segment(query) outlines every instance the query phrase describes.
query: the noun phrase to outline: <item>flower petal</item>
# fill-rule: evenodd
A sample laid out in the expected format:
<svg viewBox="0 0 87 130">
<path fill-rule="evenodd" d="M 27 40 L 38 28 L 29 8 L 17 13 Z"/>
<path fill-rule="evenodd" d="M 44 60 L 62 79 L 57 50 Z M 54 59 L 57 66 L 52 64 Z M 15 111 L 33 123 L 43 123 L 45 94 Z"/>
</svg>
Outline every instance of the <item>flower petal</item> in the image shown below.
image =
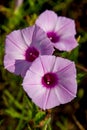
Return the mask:
<svg viewBox="0 0 87 130">
<path fill-rule="evenodd" d="M 59 78 L 59 85 L 60 83 L 63 87 L 64 85 L 64 89 L 65 88 L 69 91 L 75 95 L 76 95 L 77 89 L 76 76 L 76 72 L 75 65 L 73 62 L 67 66 L 56 73 L 60 76 L 58 76 Z"/>
<path fill-rule="evenodd" d="M 55 29 L 55 33 L 56 32 L 61 36 L 62 35 L 71 36 L 76 34 L 75 25 L 75 24 L 74 20 L 64 17 L 58 17 Z"/>
<path fill-rule="evenodd" d="M 46 33 L 42 30 L 39 26 L 35 25 L 35 29 L 33 34 L 31 46 L 32 46 L 36 47 L 39 51 L 41 55 L 51 55 L 53 52 L 54 51 L 53 46 L 50 41 L 47 37 Z"/>
<path fill-rule="evenodd" d="M 44 69 L 40 58 L 37 58 L 32 64 L 31 68 L 30 66 L 30 71 L 31 71 L 38 74 L 38 75 L 42 76 L 44 73 Z"/>
<path fill-rule="evenodd" d="M 34 72 L 29 69 L 27 72 L 23 82 L 25 82 L 22 84 L 27 85 L 27 84 L 30 85 L 41 85 L 41 76 L 38 74 Z"/>
<path fill-rule="evenodd" d="M 35 25 L 32 38 L 32 44 L 36 45 L 35 44 L 36 41 L 36 44 L 39 43 L 47 37 L 46 33 L 43 31 L 44 30 L 39 27 L 40 26 Z"/>
<path fill-rule="evenodd" d="M 60 83 L 58 87 L 55 87 L 55 93 L 57 96 L 57 97 L 61 103 L 62 104 L 68 103 L 69 102 L 76 97 L 76 94 L 74 94 L 67 89 L 63 86 L 62 86 Z M 70 87 L 71 87 L 71 86 L 70 85 Z"/>
<path fill-rule="evenodd" d="M 50 31 L 54 29 L 56 25 L 57 20 L 57 16 L 55 12 L 54 14 L 54 12 L 50 10 L 47 10 L 45 11 L 40 15 L 36 21 L 36 24 L 42 28 L 43 30 L 47 32 L 48 31 Z"/>
<path fill-rule="evenodd" d="M 44 111 L 45 109 L 49 109 L 60 105 L 61 104 L 55 93 L 55 89 L 53 88 L 54 89 L 50 89 L 46 90 L 45 95 L 44 93 L 44 97 L 41 97 L 44 99 L 44 103 L 43 107 Z"/>
<path fill-rule="evenodd" d="M 57 41 L 59 42 L 54 45 L 55 47 L 56 48 L 62 51 L 62 50 L 65 51 L 70 51 L 76 47 L 78 46 L 76 39 L 72 36 L 67 37 L 69 36 L 65 37 L 66 38 L 61 37 L 59 41 Z"/>
<path fill-rule="evenodd" d="M 55 63 L 56 57 L 54 56 L 49 56 L 51 55 L 47 56 L 41 56 L 40 58 L 44 71 L 44 73 L 51 72 L 53 69 Z"/>
<path fill-rule="evenodd" d="M 39 107 L 43 109 L 44 100 L 46 100 L 42 97 L 44 97 L 44 94 L 46 90 L 43 86 L 39 85 L 26 85 L 24 88 L 25 91 L 35 104 L 39 106 Z"/>
<path fill-rule="evenodd" d="M 54 65 L 53 72 L 59 72 L 70 65 L 74 63 L 73 62 L 67 59 L 59 57 L 56 57 L 55 64 Z"/>
<path fill-rule="evenodd" d="M 17 52 L 22 52 L 22 54 L 24 50 L 25 51 L 27 47 L 27 46 L 22 36 L 21 31 L 22 30 L 18 30 L 11 32 L 8 36 L 7 34 L 6 41 L 6 53 L 13 52 L 11 51 L 16 51 L 17 49 Z"/>
<path fill-rule="evenodd" d="M 76 31 L 75 27 L 75 23 L 73 19 L 68 18 L 59 16 L 58 18 L 57 14 L 52 11 L 48 10 L 47 10 L 43 12 L 36 21 L 36 24 L 42 28 L 46 33 L 46 34 L 50 34 L 48 35 L 47 35 L 49 39 L 53 46 L 54 47 L 61 51 L 70 51 L 76 47 L 78 46 L 77 42 L 75 38 Z"/>
<path fill-rule="evenodd" d="M 35 29 L 35 28 L 34 24 L 33 26 L 28 27 L 21 30 L 23 39 L 24 39 L 28 47 L 30 44 L 31 44 L 33 36 L 33 33 Z"/>
<path fill-rule="evenodd" d="M 38 78 L 36 74 L 35 78 L 31 73 L 26 73 L 29 75 L 27 76 L 26 74 L 23 84 L 23 87 L 26 92 L 28 95 L 33 101 L 33 102 L 41 108 L 45 110 L 45 109 L 49 109 L 54 107 L 60 104 L 60 103 L 55 93 L 54 89 L 52 90 L 53 89 L 48 89 L 48 90 L 39 83 L 38 83 L 36 78 Z M 32 75 L 34 78 L 34 79 L 31 77 Z M 30 78 L 29 76 L 30 75 Z"/>
<path fill-rule="evenodd" d="M 28 70 L 25 77 L 23 81 L 23 87 L 25 91 L 28 95 L 35 103 L 35 104 L 39 105 L 42 109 L 43 103 L 44 99 L 43 101 L 42 94 L 43 96 L 46 90 L 46 88 L 41 85 L 41 77 L 37 74 L 33 72 Z"/>
<path fill-rule="evenodd" d="M 6 69 L 10 72 L 17 74 L 15 75 L 20 75 L 20 73 L 23 78 L 25 74 L 30 65 L 31 64 L 24 60 L 15 60 L 12 56 L 7 54 L 8 55 L 5 55 L 4 59 L 4 63 L 5 69 Z"/>
<path fill-rule="evenodd" d="M 62 58 L 53 56 L 49 56 L 45 55 L 47 56 L 41 56 L 34 61 L 29 69 L 26 74 L 23 81 L 23 87 L 26 92 L 30 98 L 31 98 L 33 102 L 41 108 L 45 110 L 45 109 L 49 109 L 59 105 L 62 104 L 70 102 L 70 101 L 76 97 L 77 88 L 76 77 L 76 71 L 74 62 L 72 62 L 67 59 Z M 47 74 L 47 72 L 51 72 L 54 73 L 58 76 L 58 80 L 57 85 L 56 83 L 54 87 L 47 87 L 42 83 L 42 79 L 45 74 Z"/>
<path fill-rule="evenodd" d="M 51 72 L 55 63 L 55 61 L 56 57 L 54 56 L 48 55 L 50 56 L 45 55 L 43 56 L 39 56 L 39 58 L 38 58 L 33 62 L 31 67 L 30 68 L 31 71 L 40 75 L 41 77 L 42 75 L 43 77 L 44 73 Z"/>
<path fill-rule="evenodd" d="M 11 72 L 14 73 L 15 69 L 15 60 L 10 56 L 12 55 L 5 55 L 4 58 L 4 65 L 5 69 L 6 69 Z"/>
<path fill-rule="evenodd" d="M 40 48 L 41 55 L 52 55 L 54 51 L 53 45 L 51 44 L 50 43 L 47 39 L 43 39 L 45 40 L 41 41 Z"/>
<path fill-rule="evenodd" d="M 26 72 L 29 68 L 31 66 L 31 62 L 28 62 L 24 60 L 16 60 L 15 63 L 15 73 L 14 71 L 15 74 L 20 75 L 23 77 L 25 76 Z"/>
</svg>

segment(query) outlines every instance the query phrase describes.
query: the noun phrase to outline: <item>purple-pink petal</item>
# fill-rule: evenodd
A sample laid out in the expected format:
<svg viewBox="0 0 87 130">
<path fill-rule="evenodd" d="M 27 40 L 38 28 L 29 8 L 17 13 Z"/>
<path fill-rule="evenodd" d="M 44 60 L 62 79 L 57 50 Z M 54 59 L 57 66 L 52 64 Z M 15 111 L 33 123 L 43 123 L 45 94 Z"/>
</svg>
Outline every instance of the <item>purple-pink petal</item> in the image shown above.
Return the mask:
<svg viewBox="0 0 87 130">
<path fill-rule="evenodd" d="M 33 34 L 35 30 L 35 26 L 34 25 L 29 27 L 28 27 L 21 30 L 22 36 L 25 42 L 26 45 L 27 43 L 27 46 L 30 46 L 31 42 L 32 42 Z"/>
<path fill-rule="evenodd" d="M 53 45 L 56 47 L 54 48 L 59 48 L 59 50 L 63 51 L 61 50 L 68 51 L 69 51 L 75 48 L 76 46 L 77 48 L 77 43 L 76 39 L 72 36 L 69 36 L 65 37 L 60 37 L 59 42 L 58 40 L 58 44 Z"/>
<path fill-rule="evenodd" d="M 21 30 L 17 30 L 12 32 L 8 35 L 7 34 L 6 41 L 6 45 L 5 50 L 6 48 L 6 52 L 7 54 L 10 50 L 10 52 L 14 51 L 14 47 L 17 48 L 17 52 L 19 50 L 20 51 L 24 51 L 27 47 L 26 43 L 23 38 L 22 35 Z M 12 48 L 9 47 L 12 46 Z M 21 43 L 21 44 L 20 45 L 20 43 Z M 12 49 L 12 50 L 11 51 L 11 49 Z"/>
<path fill-rule="evenodd" d="M 75 21 L 69 18 L 58 16 L 57 15 L 57 14 L 50 10 L 47 10 L 45 11 L 41 14 L 40 15 L 37 19 L 36 22 L 37 25 L 44 30 L 53 46 L 54 47 L 61 51 L 70 51 L 76 47 L 78 46 L 77 42 L 75 38 L 76 31 L 75 26 Z"/>
<path fill-rule="evenodd" d="M 33 33 L 31 46 L 32 46 L 36 47 L 39 51 L 41 55 L 45 55 L 43 54 L 48 55 L 52 55 L 52 54 L 54 50 L 53 46 L 52 45 L 47 37 L 46 33 L 38 26 L 35 25 L 35 29 Z"/>
<path fill-rule="evenodd" d="M 72 62 L 69 60 L 63 58 L 52 56 L 41 56 L 34 61 L 29 69 L 26 74 L 23 81 L 23 85 L 22 83 L 24 89 L 28 95 L 36 105 L 37 105 L 41 108 L 45 110 L 45 109 L 49 109 L 59 105 L 67 103 L 74 99 L 76 96 L 77 89 L 76 74 L 76 70 L 74 62 Z"/>
<path fill-rule="evenodd" d="M 10 54 L 9 56 L 8 54 L 4 56 L 4 63 L 5 69 L 9 70 L 8 71 L 17 75 L 21 75 L 23 78 L 25 76 L 26 72 L 31 64 L 32 63 L 29 63 L 26 61 L 22 59 L 21 61 L 21 59 L 19 60 L 16 59 L 16 61 Z"/>
<path fill-rule="evenodd" d="M 75 23 L 75 21 L 69 18 L 59 16 L 57 22 L 56 21 L 55 32 L 56 32 L 60 35 L 71 36 L 76 34 Z"/>
<path fill-rule="evenodd" d="M 76 94 L 74 94 L 67 89 L 66 88 L 65 86 L 60 85 L 56 88 L 55 89 L 55 95 L 56 93 L 58 100 L 59 98 L 60 104 L 64 104 L 69 102 L 76 97 Z"/>
<path fill-rule="evenodd" d="M 52 11 L 47 10 L 45 11 L 40 15 L 36 21 L 36 24 L 41 27 L 45 32 L 46 30 L 46 32 L 50 30 L 50 31 L 54 29 L 56 25 L 57 19 L 57 17 L 56 13 L 55 13 Z"/>
<path fill-rule="evenodd" d="M 15 70 L 14 73 L 18 75 L 21 75 L 23 78 L 25 75 L 27 70 L 28 70 L 32 63 L 28 62 L 25 60 L 16 60 L 14 66 L 15 66 Z"/>
<path fill-rule="evenodd" d="M 44 90 L 43 93 L 38 94 L 38 96 L 33 98 L 32 101 L 36 103 L 35 104 L 39 106 L 40 108 L 44 110 L 55 107 L 56 106 L 60 105 L 60 102 L 55 93 L 54 89 L 50 89 L 52 90 L 49 89 L 48 90 Z"/>
<path fill-rule="evenodd" d="M 4 63 L 5 69 L 6 69 L 11 72 L 13 73 L 15 70 L 15 65 L 14 67 L 15 61 L 11 56 L 12 55 L 5 55 L 4 58 Z"/>
<path fill-rule="evenodd" d="M 42 59 L 41 55 L 39 59 L 38 57 L 38 60 L 35 61 L 33 65 L 32 63 L 32 67 L 31 65 L 30 70 L 38 74 L 39 74 L 43 75 L 44 73 L 51 72 L 53 69 L 55 63 L 56 57 L 54 56 L 48 55 L 50 56 L 45 55 L 45 57 L 44 55 Z M 39 69 L 38 70 L 38 68 L 39 68 Z"/>
<path fill-rule="evenodd" d="M 4 65 L 7 70 L 18 75 L 21 75 L 23 78 L 26 73 L 27 69 L 31 66 L 32 62 L 34 62 L 35 59 L 39 57 L 39 55 L 52 55 L 54 49 L 53 48 L 51 43 L 50 45 L 50 42 L 45 33 L 41 28 L 36 25 L 33 26 L 29 27 L 28 27 L 24 29 L 18 30 L 11 32 L 8 36 L 7 34 L 6 41 L 5 50 Z"/>
</svg>

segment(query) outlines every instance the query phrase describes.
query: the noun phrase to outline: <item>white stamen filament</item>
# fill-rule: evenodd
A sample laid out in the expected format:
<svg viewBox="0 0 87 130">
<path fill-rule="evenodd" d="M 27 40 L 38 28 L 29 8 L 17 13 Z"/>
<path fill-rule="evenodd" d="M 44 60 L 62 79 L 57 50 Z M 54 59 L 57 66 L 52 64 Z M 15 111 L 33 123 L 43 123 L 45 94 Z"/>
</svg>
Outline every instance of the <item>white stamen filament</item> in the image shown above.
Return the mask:
<svg viewBox="0 0 87 130">
<path fill-rule="evenodd" d="M 50 83 L 50 81 L 47 81 L 48 86 Z"/>
<path fill-rule="evenodd" d="M 51 40 L 52 40 L 52 37 L 48 38 Z"/>
<path fill-rule="evenodd" d="M 29 54 L 32 55 L 32 52 Z"/>
</svg>

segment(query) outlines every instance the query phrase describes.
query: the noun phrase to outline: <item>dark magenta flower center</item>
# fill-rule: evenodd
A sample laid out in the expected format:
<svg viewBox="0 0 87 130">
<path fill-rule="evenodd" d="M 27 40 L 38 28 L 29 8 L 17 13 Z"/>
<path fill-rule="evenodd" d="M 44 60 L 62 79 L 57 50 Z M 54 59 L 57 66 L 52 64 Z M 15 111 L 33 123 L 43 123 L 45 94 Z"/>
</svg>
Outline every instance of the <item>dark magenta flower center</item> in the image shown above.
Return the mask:
<svg viewBox="0 0 87 130">
<path fill-rule="evenodd" d="M 54 32 L 49 32 L 48 31 L 47 36 L 53 43 L 55 43 L 59 41 L 59 36 Z"/>
<path fill-rule="evenodd" d="M 55 87 L 58 83 L 58 78 L 56 74 L 57 73 L 49 73 L 45 74 L 42 78 L 42 83 L 45 87 L 50 88 L 51 88 Z"/>
<path fill-rule="evenodd" d="M 27 61 L 32 62 L 39 56 L 39 51 L 34 47 L 28 47 L 28 49 L 26 51 L 25 56 Z"/>
</svg>

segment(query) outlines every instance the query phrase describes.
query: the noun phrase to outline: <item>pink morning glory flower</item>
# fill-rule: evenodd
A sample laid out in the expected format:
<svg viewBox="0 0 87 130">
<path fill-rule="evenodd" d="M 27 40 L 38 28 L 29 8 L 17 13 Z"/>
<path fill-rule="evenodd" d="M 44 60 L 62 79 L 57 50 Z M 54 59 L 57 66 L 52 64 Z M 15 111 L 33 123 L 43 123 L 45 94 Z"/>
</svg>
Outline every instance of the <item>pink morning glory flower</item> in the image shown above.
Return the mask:
<svg viewBox="0 0 87 130">
<path fill-rule="evenodd" d="M 29 68 L 33 61 L 35 61 L 39 56 L 40 55 L 51 55 L 53 52 L 53 48 L 48 39 L 44 31 L 39 27 L 35 25 L 35 26 L 28 27 L 24 29 L 18 30 L 11 32 L 8 36 L 7 34 L 6 41 L 5 50 L 4 65 L 7 70 L 18 75 L 21 75 L 23 78 L 25 74 L 28 68 Z"/>
<path fill-rule="evenodd" d="M 25 91 L 35 104 L 39 106 L 42 109 L 48 109 L 52 108 L 61 104 L 64 104 L 69 102 L 76 97 L 77 88 L 76 75 L 76 70 L 74 62 L 70 61 L 70 60 L 59 57 L 51 56 L 52 55 L 48 56 L 47 55 L 45 56 L 41 56 L 35 60 L 35 61 L 31 66 L 27 72 L 25 76 L 22 84 Z"/>
<path fill-rule="evenodd" d="M 44 11 L 41 15 L 40 13 L 40 16 L 37 18 L 36 23 L 39 26 L 46 32 L 47 36 L 50 40 L 53 45 L 53 46 L 61 51 L 69 51 L 76 47 L 78 46 L 76 45 L 78 45 L 76 40 L 75 37 L 76 32 L 75 27 L 75 23 L 73 19 L 72 21 L 72 19 L 60 16 L 56 16 L 58 15 L 54 12 L 49 10 Z"/>
</svg>

